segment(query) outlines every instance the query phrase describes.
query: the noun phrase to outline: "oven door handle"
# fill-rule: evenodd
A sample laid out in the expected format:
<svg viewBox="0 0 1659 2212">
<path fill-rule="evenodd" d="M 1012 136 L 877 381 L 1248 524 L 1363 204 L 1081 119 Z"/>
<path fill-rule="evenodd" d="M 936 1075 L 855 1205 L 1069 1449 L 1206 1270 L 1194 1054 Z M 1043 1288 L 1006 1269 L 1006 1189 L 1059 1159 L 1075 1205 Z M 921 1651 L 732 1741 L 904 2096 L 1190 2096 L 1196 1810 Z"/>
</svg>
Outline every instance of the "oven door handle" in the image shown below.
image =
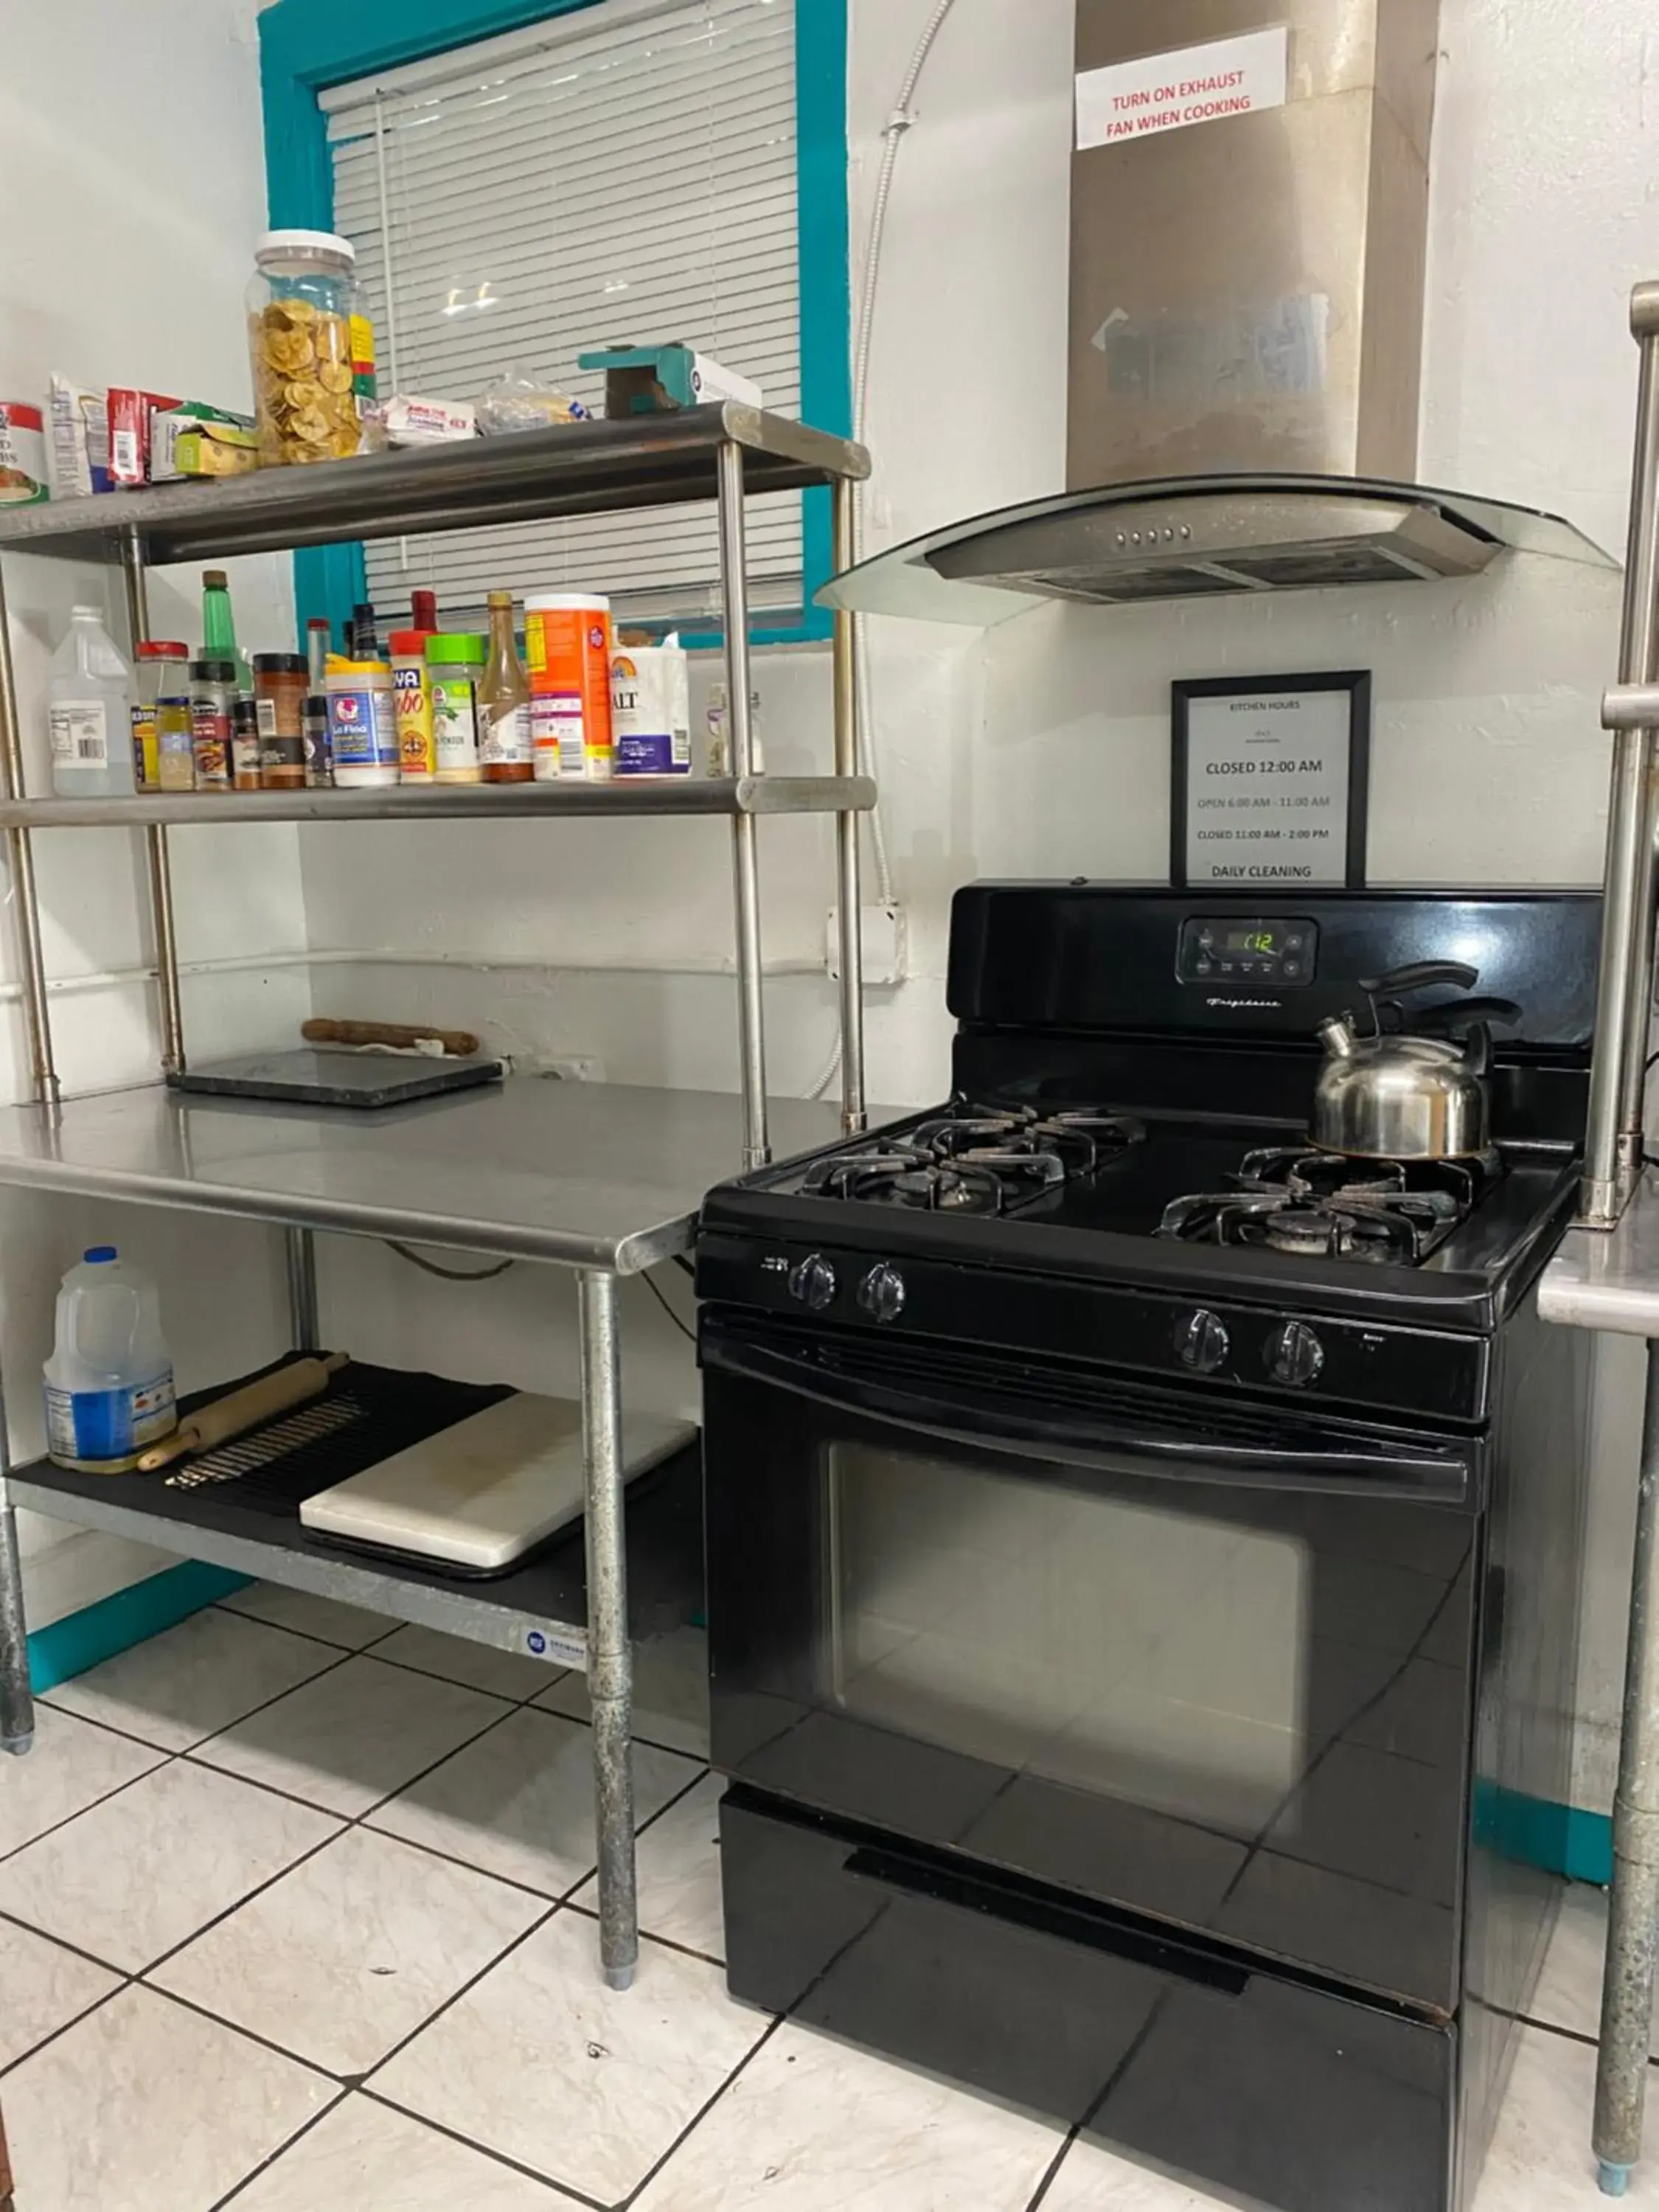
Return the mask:
<svg viewBox="0 0 1659 2212">
<path fill-rule="evenodd" d="M 782 1389 L 836 1410 L 897 1425 L 933 1442 L 1004 1452 L 1118 1474 L 1458 1505 L 1470 1502 L 1473 1468 L 1462 1455 L 1329 1441 L 1310 1448 L 1234 1443 L 1138 1422 L 1126 1428 L 1112 1421 L 1026 1413 L 994 1399 L 958 1392 L 951 1402 L 827 1370 L 811 1362 L 706 1330 L 702 1350 L 703 1364 L 746 1382 Z"/>
</svg>

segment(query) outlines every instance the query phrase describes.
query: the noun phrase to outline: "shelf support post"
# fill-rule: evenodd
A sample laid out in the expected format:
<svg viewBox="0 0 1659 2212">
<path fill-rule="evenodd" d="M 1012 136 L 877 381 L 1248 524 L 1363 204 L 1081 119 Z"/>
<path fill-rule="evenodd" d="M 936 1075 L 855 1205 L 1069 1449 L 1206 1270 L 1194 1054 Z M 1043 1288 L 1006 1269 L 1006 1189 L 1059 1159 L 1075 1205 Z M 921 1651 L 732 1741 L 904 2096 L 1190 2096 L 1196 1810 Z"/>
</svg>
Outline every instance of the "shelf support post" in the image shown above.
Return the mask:
<svg viewBox="0 0 1659 2212">
<path fill-rule="evenodd" d="M 638 1958 L 633 1771 L 631 1760 L 632 1661 L 629 1632 L 623 1475 L 621 1443 L 620 1358 L 615 1276 L 604 1271 L 583 1270 L 578 1279 L 585 1464 L 588 1686 L 593 1741 L 601 1961 L 606 1984 L 620 1991 L 632 1985 Z"/>
<path fill-rule="evenodd" d="M 284 1230 L 286 1269 L 292 1345 L 295 1351 L 313 1353 L 321 1350 L 314 1237 L 311 1229 L 290 1225 Z"/>
<path fill-rule="evenodd" d="M 744 1169 L 752 1170 L 769 1163 L 758 875 L 757 825 L 751 812 L 738 811 L 732 824 Z M 729 440 L 721 444 L 718 456 L 718 501 L 732 770 L 740 785 L 755 775 L 751 715 L 744 449 Z"/>
<path fill-rule="evenodd" d="M 0 1752 L 21 1757 L 33 1747 L 34 1727 L 20 1551 L 15 1509 L 9 1489 L 11 1454 L 3 1396 L 0 1395 Z"/>
<path fill-rule="evenodd" d="M 162 1036 L 161 1063 L 164 1073 L 183 1073 L 186 1064 L 183 1036 L 181 994 L 167 829 L 162 824 L 149 824 L 145 830 L 146 856 L 152 915 Z M 143 542 L 136 527 L 122 532 L 120 555 L 132 655 L 136 672 L 137 644 L 149 634 Z"/>
<path fill-rule="evenodd" d="M 15 896 L 15 924 L 21 966 L 24 1011 L 36 1097 L 45 1105 L 57 1106 L 61 1090 L 54 1065 L 37 888 L 30 833 L 27 829 L 13 828 L 7 832 Z M 25 797 L 25 778 L 20 719 L 3 579 L 0 575 L 0 787 L 9 800 Z"/>
<path fill-rule="evenodd" d="M 864 1060 L 860 848 L 859 814 L 844 809 L 836 815 L 843 1131 L 850 1134 L 864 1131 L 867 1122 Z M 834 765 L 837 778 L 858 775 L 861 761 L 858 725 L 859 656 L 863 647 L 858 616 L 839 608 L 834 615 L 833 657 L 834 705 Z M 832 488 L 833 561 L 837 574 L 854 566 L 854 481 L 836 477 Z"/>
</svg>

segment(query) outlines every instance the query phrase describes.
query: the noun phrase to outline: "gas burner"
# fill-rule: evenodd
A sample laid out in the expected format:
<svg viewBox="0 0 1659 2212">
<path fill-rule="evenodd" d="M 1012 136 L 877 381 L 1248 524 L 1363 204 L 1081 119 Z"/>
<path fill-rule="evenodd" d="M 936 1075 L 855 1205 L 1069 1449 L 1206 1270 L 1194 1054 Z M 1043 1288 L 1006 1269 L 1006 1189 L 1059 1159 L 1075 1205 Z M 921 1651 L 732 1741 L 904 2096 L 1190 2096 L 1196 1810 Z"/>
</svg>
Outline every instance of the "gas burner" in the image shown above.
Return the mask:
<svg viewBox="0 0 1659 2212">
<path fill-rule="evenodd" d="M 988 1106 L 960 1100 L 897 1135 L 813 1163 L 802 1175 L 802 1193 L 921 1209 L 992 1214 L 1010 1212 L 1067 1182 L 1107 1168 L 1145 1139 L 1145 1126 L 1133 1117 L 1091 1108 L 1042 1113 L 1026 1105 Z"/>
<path fill-rule="evenodd" d="M 801 1186 L 804 1192 L 837 1197 L 848 1197 L 864 1194 L 857 1187 L 866 1181 L 878 1182 L 908 1170 L 924 1170 L 933 1164 L 929 1154 L 908 1145 L 883 1143 L 863 1151 L 836 1154 L 815 1162 L 805 1170 Z"/>
<path fill-rule="evenodd" d="M 1267 1147 L 1247 1154 L 1236 1175 L 1237 1189 L 1179 1199 L 1165 1210 L 1158 1234 L 1186 1241 L 1272 1249 L 1303 1257 L 1326 1256 L 1415 1265 L 1431 1254 L 1468 1213 L 1500 1170 L 1495 1159 L 1403 1162 Z"/>
</svg>

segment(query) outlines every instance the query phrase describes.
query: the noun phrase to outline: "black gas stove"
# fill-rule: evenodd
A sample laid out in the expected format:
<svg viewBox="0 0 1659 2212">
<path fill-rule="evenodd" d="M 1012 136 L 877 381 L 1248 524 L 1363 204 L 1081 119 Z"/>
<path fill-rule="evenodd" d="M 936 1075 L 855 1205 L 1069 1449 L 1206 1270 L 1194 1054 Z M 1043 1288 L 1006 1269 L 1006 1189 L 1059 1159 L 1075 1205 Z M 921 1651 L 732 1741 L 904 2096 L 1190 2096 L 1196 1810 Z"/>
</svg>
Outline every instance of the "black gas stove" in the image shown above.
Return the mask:
<svg viewBox="0 0 1659 2212">
<path fill-rule="evenodd" d="M 1450 2212 L 1476 2172 L 1556 1893 L 1528 1855 L 1539 1808 L 1565 1801 L 1583 1466 L 1583 1340 L 1538 1322 L 1534 1281 L 1572 1207 L 1589 1055 L 1599 902 L 1579 893 L 1193 895 L 1088 885 L 982 885 L 957 895 L 948 994 L 960 1025 L 943 1103 L 711 1193 L 699 1238 L 714 1762 L 731 1784 L 721 1814 L 732 1987 L 1288 2212 Z M 1425 960 L 1459 960 L 1522 1012 L 1495 1050 L 1489 1150 L 1468 1158 L 1391 1160 L 1322 1152 L 1308 1134 L 1322 1018 L 1363 1005 L 1359 977 Z M 1296 938 L 1295 967 L 1227 975 L 1212 948 Z"/>
</svg>

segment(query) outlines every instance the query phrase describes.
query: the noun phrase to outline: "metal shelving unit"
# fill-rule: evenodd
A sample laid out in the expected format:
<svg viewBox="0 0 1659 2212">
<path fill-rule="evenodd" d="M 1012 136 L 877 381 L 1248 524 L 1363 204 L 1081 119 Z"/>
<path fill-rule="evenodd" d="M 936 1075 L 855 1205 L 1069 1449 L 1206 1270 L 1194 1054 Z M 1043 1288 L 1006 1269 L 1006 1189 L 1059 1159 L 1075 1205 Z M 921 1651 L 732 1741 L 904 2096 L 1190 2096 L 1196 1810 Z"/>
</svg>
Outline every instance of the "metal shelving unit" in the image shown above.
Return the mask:
<svg viewBox="0 0 1659 2212">
<path fill-rule="evenodd" d="M 574 1571 L 569 1546 L 489 1586 L 323 1551 L 222 1491 L 167 1492 L 155 1477 L 80 1479 L 46 1464 L 13 1471 L 0 1421 L 0 1748 L 26 1753 L 33 1736 L 15 1513 L 18 1504 L 511 1650 L 535 1635 L 548 1658 L 586 1669 L 593 1719 L 602 1964 L 611 1986 L 627 1988 L 636 1967 L 627 1522 L 646 1574 L 635 1609 L 659 1614 L 700 1557 L 700 1521 L 682 1476 L 623 1507 L 617 1280 L 690 1248 L 703 1192 L 725 1175 L 770 1159 L 775 1129 L 792 1152 L 865 1127 L 858 818 L 875 800 L 857 764 L 855 636 L 850 615 L 835 617 L 835 774 L 773 779 L 756 772 L 750 723 L 745 504 L 748 495 L 825 484 L 831 490 L 836 567 L 851 558 L 851 486 L 870 470 L 861 447 L 749 407 L 724 405 L 23 509 L 0 516 L 0 550 L 119 565 L 133 637 L 147 635 L 146 574 L 150 566 L 353 540 L 713 499 L 718 507 L 733 777 L 704 783 L 148 796 L 78 802 L 27 797 L 3 587 L 0 584 L 0 827 L 7 838 L 36 1104 L 0 1110 L 0 1182 L 258 1218 L 285 1228 L 294 1348 L 319 1349 L 313 1234 L 318 1231 L 398 1237 L 564 1266 L 578 1273 L 586 1462 L 585 1574 Z M 32 844 L 36 831 L 124 824 L 143 831 L 149 869 L 164 1074 L 186 1065 L 167 833 L 187 823 L 720 816 L 732 823 L 741 1097 L 520 1082 L 362 1117 L 178 1094 L 161 1085 L 63 1101 L 53 1055 Z M 802 811 L 836 817 L 842 1058 L 841 1109 L 766 1098 L 757 821 Z"/>
</svg>

